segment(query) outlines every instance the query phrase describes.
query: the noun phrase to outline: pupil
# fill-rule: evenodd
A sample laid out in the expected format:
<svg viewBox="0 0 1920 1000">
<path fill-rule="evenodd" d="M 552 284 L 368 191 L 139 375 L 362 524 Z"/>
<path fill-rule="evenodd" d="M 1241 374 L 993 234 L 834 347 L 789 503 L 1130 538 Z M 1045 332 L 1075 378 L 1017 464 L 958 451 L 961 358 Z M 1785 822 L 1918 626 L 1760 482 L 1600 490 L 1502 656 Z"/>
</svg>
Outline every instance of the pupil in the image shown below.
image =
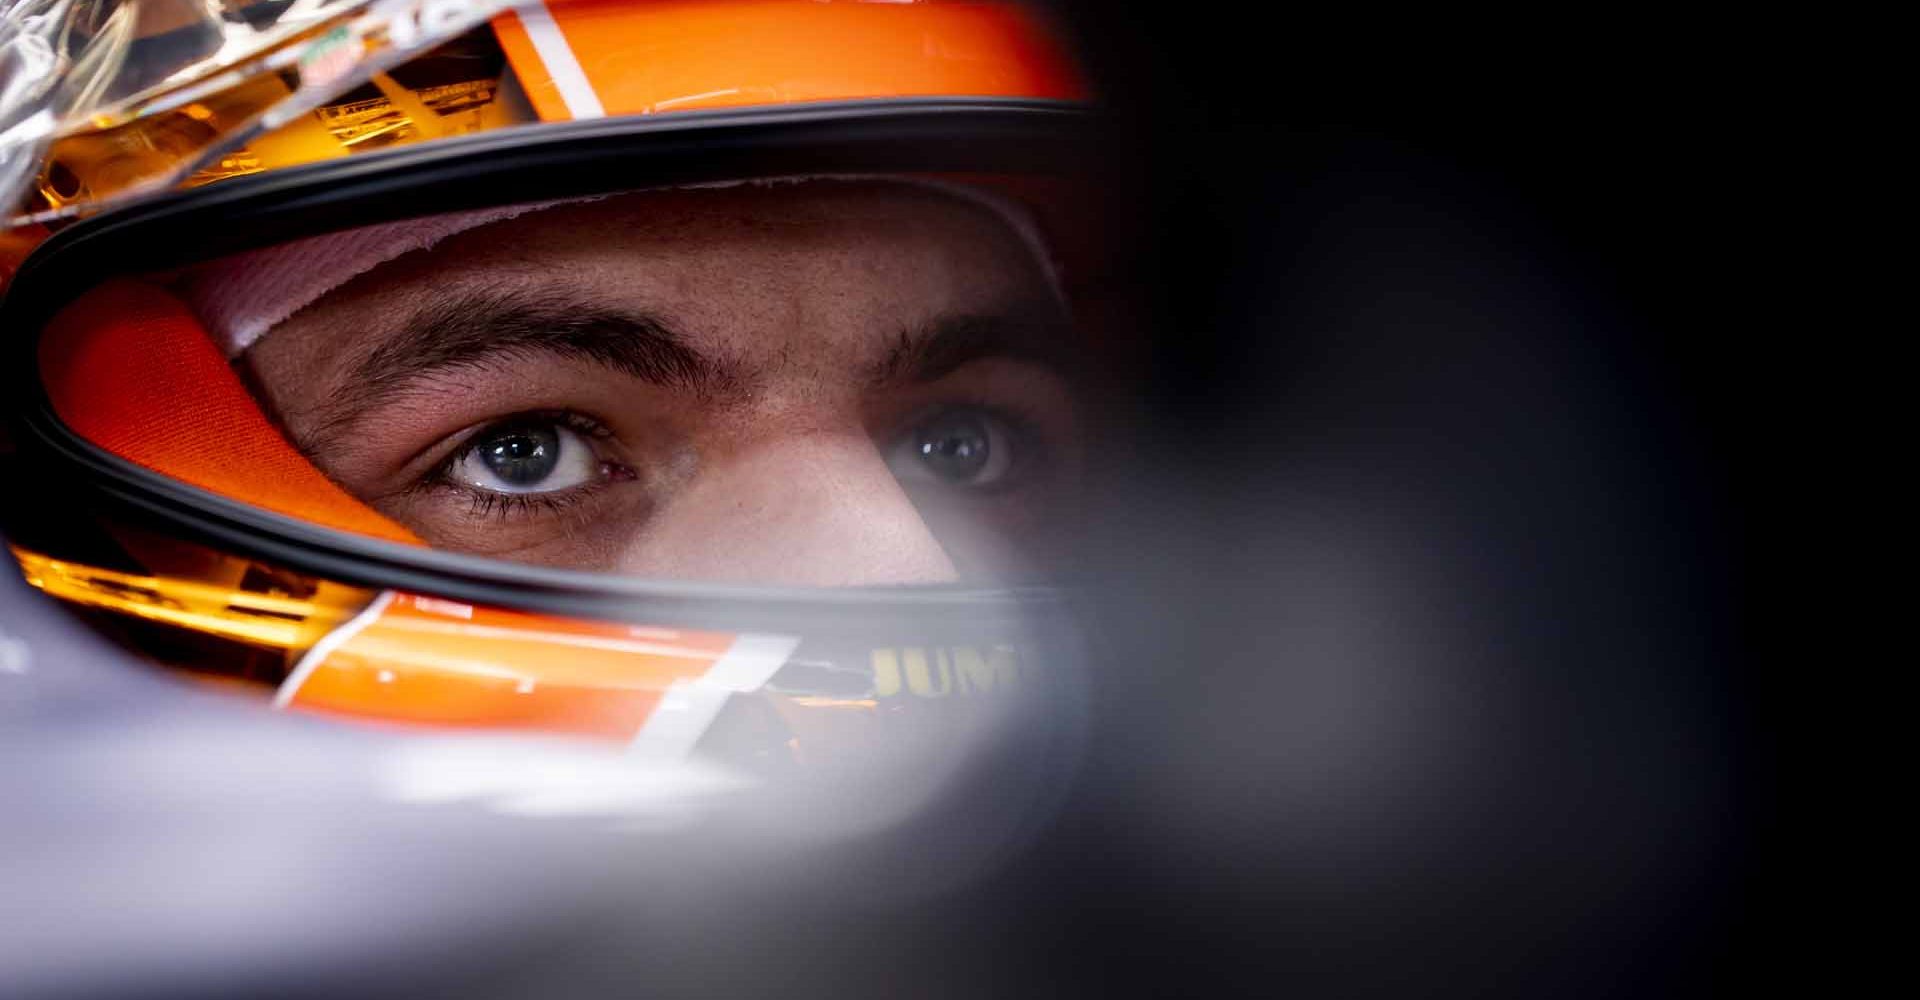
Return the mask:
<svg viewBox="0 0 1920 1000">
<path fill-rule="evenodd" d="M 517 428 L 490 438 L 480 449 L 482 461 L 496 475 L 506 482 L 524 486 L 537 484 L 549 476 L 557 464 L 560 450 L 559 437 L 552 428 Z"/>
<path fill-rule="evenodd" d="M 923 426 L 918 435 L 918 451 L 926 465 L 942 478 L 958 482 L 973 479 L 986 465 L 990 448 L 987 430 L 980 418 L 964 414 L 953 414 L 938 418 Z"/>
</svg>

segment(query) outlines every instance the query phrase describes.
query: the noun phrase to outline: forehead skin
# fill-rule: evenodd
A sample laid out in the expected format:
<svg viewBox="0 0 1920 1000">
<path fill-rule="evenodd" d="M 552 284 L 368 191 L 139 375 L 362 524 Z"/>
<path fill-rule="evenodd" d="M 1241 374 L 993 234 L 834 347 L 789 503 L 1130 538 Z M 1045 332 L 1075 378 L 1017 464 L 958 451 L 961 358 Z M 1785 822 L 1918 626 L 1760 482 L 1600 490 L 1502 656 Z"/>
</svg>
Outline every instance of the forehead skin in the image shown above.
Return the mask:
<svg viewBox="0 0 1920 1000">
<path fill-rule="evenodd" d="M 860 387 L 853 375 L 884 355 L 905 331 L 943 315 L 981 313 L 1054 296 L 1034 251 L 992 210 L 935 190 L 888 183 L 808 182 L 647 193 L 549 208 L 459 234 L 426 251 L 406 255 L 355 279 L 282 324 L 248 351 L 247 361 L 268 402 L 299 438 L 304 417 L 333 395 L 351 367 L 393 336 L 422 306 L 479 292 L 531 291 L 662 316 L 693 346 L 760 376 L 766 395 L 794 403 Z"/>
</svg>

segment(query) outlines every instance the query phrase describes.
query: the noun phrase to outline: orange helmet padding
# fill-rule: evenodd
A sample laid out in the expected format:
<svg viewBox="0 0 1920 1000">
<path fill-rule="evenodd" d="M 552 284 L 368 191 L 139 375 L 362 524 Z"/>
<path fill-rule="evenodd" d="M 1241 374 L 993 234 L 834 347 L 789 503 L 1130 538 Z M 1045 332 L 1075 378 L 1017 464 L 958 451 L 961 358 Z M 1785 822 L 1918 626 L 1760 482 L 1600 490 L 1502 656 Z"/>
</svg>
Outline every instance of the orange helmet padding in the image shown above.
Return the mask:
<svg viewBox="0 0 1920 1000">
<path fill-rule="evenodd" d="M 822 3 L 815 0 L 665 0 L 640 4 L 627 0 L 548 0 L 546 16 L 504 15 L 494 22 L 496 33 L 538 117 L 548 121 L 575 118 L 578 110 L 567 89 L 587 87 L 605 115 L 623 115 L 800 102 L 924 96 L 982 96 L 1081 99 L 1089 95 L 1081 73 L 1041 14 L 1010 3 Z"/>
<path fill-rule="evenodd" d="M 39 342 L 41 377 L 56 415 L 75 433 L 112 454 L 188 484 L 311 523 L 393 541 L 421 544 L 417 536 L 345 492 L 302 455 L 271 422 L 187 305 L 161 287 L 118 278 L 86 293 L 55 316 Z"/>
</svg>

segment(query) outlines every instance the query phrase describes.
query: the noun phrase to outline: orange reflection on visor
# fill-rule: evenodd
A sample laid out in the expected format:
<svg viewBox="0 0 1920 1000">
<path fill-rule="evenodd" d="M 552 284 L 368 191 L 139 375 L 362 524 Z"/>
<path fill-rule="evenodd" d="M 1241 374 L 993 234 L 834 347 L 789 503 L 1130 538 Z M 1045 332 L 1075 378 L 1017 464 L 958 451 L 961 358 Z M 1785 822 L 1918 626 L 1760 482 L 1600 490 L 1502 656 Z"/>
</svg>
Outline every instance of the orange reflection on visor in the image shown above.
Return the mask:
<svg viewBox="0 0 1920 1000">
<path fill-rule="evenodd" d="M 390 591 L 360 615 L 315 646 L 283 684 L 276 703 L 284 707 L 407 724 L 540 731 L 659 745 L 680 754 L 690 749 L 729 695 L 758 689 L 785 661 L 797 638 L 654 628 L 489 608 Z"/>
</svg>

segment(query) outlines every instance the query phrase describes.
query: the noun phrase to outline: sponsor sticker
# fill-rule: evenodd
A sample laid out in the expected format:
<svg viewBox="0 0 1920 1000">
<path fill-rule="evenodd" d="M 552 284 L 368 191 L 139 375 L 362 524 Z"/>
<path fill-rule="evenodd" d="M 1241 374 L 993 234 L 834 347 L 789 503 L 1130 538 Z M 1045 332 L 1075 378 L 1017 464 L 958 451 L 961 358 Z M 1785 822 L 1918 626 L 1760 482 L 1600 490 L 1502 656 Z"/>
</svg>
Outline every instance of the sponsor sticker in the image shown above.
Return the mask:
<svg viewBox="0 0 1920 1000">
<path fill-rule="evenodd" d="M 361 40 L 343 25 L 329 30 L 311 43 L 299 56 L 297 62 L 301 87 L 323 88 L 347 75 L 358 65 L 365 50 Z"/>
</svg>

